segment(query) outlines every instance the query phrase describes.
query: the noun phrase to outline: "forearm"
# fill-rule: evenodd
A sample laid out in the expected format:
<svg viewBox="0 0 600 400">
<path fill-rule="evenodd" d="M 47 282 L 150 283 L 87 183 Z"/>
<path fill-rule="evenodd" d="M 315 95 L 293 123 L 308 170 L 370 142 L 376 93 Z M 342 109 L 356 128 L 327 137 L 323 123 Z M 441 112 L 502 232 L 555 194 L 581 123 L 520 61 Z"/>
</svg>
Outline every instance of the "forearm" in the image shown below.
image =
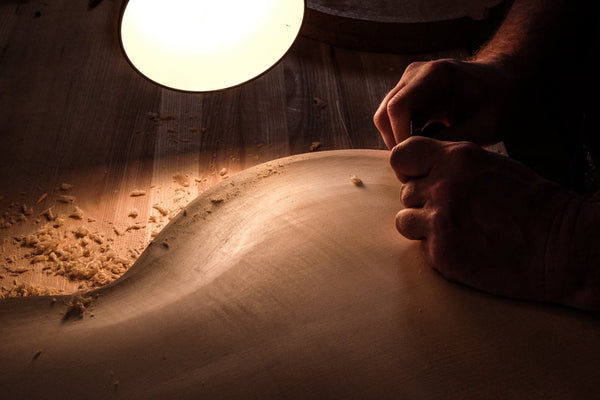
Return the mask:
<svg viewBox="0 0 600 400">
<path fill-rule="evenodd" d="M 553 231 L 550 235 L 547 245 L 545 265 L 546 265 L 546 300 L 588 310 L 600 310 L 600 202 L 573 197 L 554 224 Z"/>
<path fill-rule="evenodd" d="M 491 40 L 481 48 L 473 58 L 476 61 L 501 65 L 504 71 L 516 80 L 527 79 L 534 75 L 539 71 L 553 69 L 559 70 L 561 62 L 567 62 L 571 53 L 575 51 L 576 44 L 581 42 L 580 34 L 591 8 L 589 0 L 515 0 L 505 20 Z"/>
</svg>

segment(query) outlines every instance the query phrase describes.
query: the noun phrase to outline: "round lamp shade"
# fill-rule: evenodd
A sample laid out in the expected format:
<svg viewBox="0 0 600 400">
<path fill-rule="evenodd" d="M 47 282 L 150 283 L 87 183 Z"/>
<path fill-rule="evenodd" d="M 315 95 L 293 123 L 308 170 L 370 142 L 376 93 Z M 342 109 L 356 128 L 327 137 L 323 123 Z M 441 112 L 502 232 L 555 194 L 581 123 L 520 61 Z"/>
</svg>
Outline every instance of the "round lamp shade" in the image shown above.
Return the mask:
<svg viewBox="0 0 600 400">
<path fill-rule="evenodd" d="M 119 30 L 121 43 L 124 53 L 135 69 L 151 80 L 165 87 L 185 91 L 199 92 L 219 90 L 241 84 L 258 76 L 276 64 L 289 49 L 300 31 L 304 14 L 305 0 L 130 0 L 123 5 Z"/>
</svg>

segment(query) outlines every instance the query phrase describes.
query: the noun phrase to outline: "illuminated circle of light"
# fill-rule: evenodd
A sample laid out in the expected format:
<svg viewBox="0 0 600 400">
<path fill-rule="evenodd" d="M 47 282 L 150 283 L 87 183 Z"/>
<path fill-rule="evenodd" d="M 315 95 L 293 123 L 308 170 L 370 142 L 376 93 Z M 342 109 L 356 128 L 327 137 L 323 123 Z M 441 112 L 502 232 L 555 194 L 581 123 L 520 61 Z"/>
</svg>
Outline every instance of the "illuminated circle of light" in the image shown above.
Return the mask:
<svg viewBox="0 0 600 400">
<path fill-rule="evenodd" d="M 130 0 L 124 4 L 121 15 L 119 32 L 122 48 L 129 61 L 140 73 L 156 83 L 173 89 L 196 92 L 213 91 L 239 85 L 258 76 L 276 64 L 287 52 L 298 35 L 301 27 L 305 8 L 304 0 Z"/>
</svg>

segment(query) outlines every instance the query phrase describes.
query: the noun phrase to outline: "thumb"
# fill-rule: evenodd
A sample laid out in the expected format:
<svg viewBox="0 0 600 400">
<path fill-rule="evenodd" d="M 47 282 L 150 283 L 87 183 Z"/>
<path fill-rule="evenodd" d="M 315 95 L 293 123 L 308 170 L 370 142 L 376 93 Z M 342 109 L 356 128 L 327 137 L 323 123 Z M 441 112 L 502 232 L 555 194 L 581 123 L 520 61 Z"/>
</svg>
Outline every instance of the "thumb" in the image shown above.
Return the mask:
<svg viewBox="0 0 600 400">
<path fill-rule="evenodd" d="M 412 136 L 395 146 L 392 150 L 390 158 L 390 163 L 400 181 L 404 183 L 413 177 L 421 177 L 427 175 L 438 157 L 441 150 L 447 143 L 430 138 L 421 136 Z"/>
</svg>

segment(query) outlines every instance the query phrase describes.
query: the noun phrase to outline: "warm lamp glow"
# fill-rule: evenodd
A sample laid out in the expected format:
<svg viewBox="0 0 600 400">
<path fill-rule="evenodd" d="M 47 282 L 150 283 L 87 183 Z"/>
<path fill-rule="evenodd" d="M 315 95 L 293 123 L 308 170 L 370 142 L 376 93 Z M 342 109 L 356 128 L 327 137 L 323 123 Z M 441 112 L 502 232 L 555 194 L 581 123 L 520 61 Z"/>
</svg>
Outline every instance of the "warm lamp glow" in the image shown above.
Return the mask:
<svg viewBox="0 0 600 400">
<path fill-rule="evenodd" d="M 241 84 L 261 74 L 279 61 L 290 47 L 299 33 L 304 13 L 304 0 L 129 0 L 123 8 L 120 27 L 120 36 L 122 47 L 131 64 L 141 73 L 157 83 L 170 88 L 187 91 L 213 91 Z"/>
</svg>

